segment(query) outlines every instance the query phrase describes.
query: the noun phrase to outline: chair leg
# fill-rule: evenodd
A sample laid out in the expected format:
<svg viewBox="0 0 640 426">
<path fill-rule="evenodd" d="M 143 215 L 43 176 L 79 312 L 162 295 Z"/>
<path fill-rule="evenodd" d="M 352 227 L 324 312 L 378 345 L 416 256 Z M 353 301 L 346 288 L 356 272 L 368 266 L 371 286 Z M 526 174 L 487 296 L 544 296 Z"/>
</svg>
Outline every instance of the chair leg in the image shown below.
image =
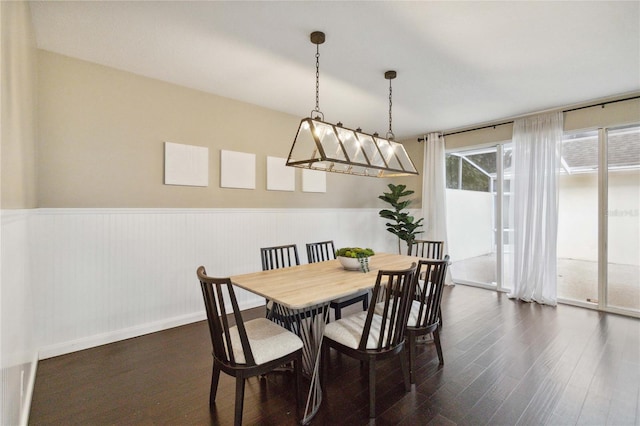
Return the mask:
<svg viewBox="0 0 640 426">
<path fill-rule="evenodd" d="M 235 409 L 235 413 L 234 426 L 241 426 L 242 424 L 243 403 L 244 395 L 244 389 L 245 381 L 244 377 L 238 376 L 236 378 L 236 392 Z"/>
<path fill-rule="evenodd" d="M 413 384 L 415 383 L 415 371 L 414 373 L 415 368 L 416 346 L 416 336 L 412 333 L 407 333 L 407 337 L 409 349 L 408 353 L 409 361 L 410 383 Z"/>
<path fill-rule="evenodd" d="M 410 375 L 406 357 L 405 350 L 403 350 L 399 353 L 401 368 L 402 370 L 405 387 L 406 392 L 410 392 L 411 388 Z"/>
<path fill-rule="evenodd" d="M 212 375 L 210 391 L 210 398 L 209 405 L 212 410 L 215 403 L 215 402 L 220 374 L 220 369 L 216 366 L 214 361 L 214 364 L 212 370 Z"/>
<path fill-rule="evenodd" d="M 326 391 L 328 372 L 327 373 L 329 361 L 330 351 L 329 345 L 324 342 L 321 346 L 320 370 L 320 384 L 322 391 Z"/>
<path fill-rule="evenodd" d="M 443 324 L 442 311 L 439 311 L 438 315 L 439 319 L 439 328 L 442 328 Z"/>
<path fill-rule="evenodd" d="M 302 389 L 302 385 L 301 380 L 302 376 L 301 372 L 302 366 L 302 354 L 300 354 L 294 362 L 295 387 L 296 412 L 296 419 L 301 419 L 302 418 L 300 414 L 301 410 L 301 405 L 300 390 Z"/>
<path fill-rule="evenodd" d="M 434 343 L 435 343 L 440 365 L 444 364 L 443 356 L 440 339 L 439 334 L 439 330 L 436 328 L 433 333 Z"/>
<path fill-rule="evenodd" d="M 368 376 L 369 396 L 369 418 L 376 418 L 375 412 L 376 412 L 375 408 L 376 396 L 376 381 L 375 364 L 375 360 L 376 359 L 372 358 L 368 360 L 369 372 Z"/>
<path fill-rule="evenodd" d="M 367 311 L 368 309 L 368 300 L 369 296 L 368 293 L 364 295 L 363 302 L 362 301 L 363 307 L 363 311 Z"/>
</svg>

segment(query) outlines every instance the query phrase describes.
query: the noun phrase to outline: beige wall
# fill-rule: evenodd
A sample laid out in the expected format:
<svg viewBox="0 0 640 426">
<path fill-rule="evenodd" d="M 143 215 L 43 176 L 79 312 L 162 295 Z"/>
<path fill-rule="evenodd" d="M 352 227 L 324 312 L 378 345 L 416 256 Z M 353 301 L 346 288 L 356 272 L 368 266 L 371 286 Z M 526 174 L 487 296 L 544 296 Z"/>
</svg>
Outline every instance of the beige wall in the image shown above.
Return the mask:
<svg viewBox="0 0 640 426">
<path fill-rule="evenodd" d="M 282 113 L 44 51 L 39 51 L 39 126 L 38 201 L 40 207 L 376 207 L 384 206 L 377 198 L 389 182 L 403 183 L 417 192 L 413 207 L 419 207 L 422 176 L 383 180 L 327 173 L 327 194 L 301 193 L 301 171 L 296 169 L 296 192 L 266 191 L 266 156 L 287 157 L 300 117 Z M 210 182 L 207 188 L 180 187 L 163 185 L 163 141 L 208 146 L 210 159 Z M 565 113 L 565 131 L 640 121 L 640 100 L 634 100 Z M 257 190 L 223 189 L 219 187 L 219 158 L 221 149 L 257 153 Z M 511 139 L 512 124 L 449 136 L 446 140 L 447 150 L 495 143 Z M 403 142 L 418 169 L 422 168 L 423 145 L 412 138 Z"/>
<path fill-rule="evenodd" d="M 2 209 L 14 209 L 33 208 L 37 206 L 35 149 L 37 132 L 36 111 L 36 63 L 37 57 L 35 39 L 27 2 L 9 2 L 1 1 L 2 17 L 1 84 L 1 108 L 0 125 L 1 129 L 0 152 L 1 161 L 0 168 L 1 189 L 0 194 L 0 205 Z"/>
<path fill-rule="evenodd" d="M 382 207 L 383 203 L 377 199 L 390 180 L 327 173 L 327 193 L 301 193 L 301 171 L 296 169 L 296 192 L 266 191 L 266 156 L 287 157 L 301 118 L 229 99 L 201 92 L 45 51 L 39 51 L 39 124 L 40 138 L 38 168 L 39 206 L 52 208 L 85 207 L 174 207 L 178 208 L 239 207 L 338 207 L 351 208 Z M 209 187 L 168 186 L 163 184 L 163 141 L 209 147 Z M 220 149 L 256 153 L 256 190 L 224 189 L 219 187 Z"/>
<path fill-rule="evenodd" d="M 609 127 L 640 122 L 640 99 L 633 99 L 635 100 L 624 101 L 608 104 L 603 107 L 599 106 L 568 112 L 564 114 L 564 127 L 565 131 L 574 131 L 579 130 Z"/>
<path fill-rule="evenodd" d="M 605 107 L 597 106 L 564 113 L 564 130 L 568 132 L 572 131 L 614 126 L 640 122 L 640 99 L 631 100 L 607 104 Z M 511 140 L 513 131 L 513 123 L 503 125 L 451 135 L 445 137 L 447 150 L 462 149 L 480 145 L 494 145 L 500 142 Z"/>
</svg>

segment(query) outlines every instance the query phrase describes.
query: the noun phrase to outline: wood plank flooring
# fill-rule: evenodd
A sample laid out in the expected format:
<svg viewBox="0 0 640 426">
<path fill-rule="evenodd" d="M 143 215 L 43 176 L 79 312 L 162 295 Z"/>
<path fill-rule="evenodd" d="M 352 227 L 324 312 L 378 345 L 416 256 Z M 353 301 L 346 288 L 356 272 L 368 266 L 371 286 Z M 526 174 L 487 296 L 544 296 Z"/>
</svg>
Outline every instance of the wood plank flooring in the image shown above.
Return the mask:
<svg viewBox="0 0 640 426">
<path fill-rule="evenodd" d="M 418 347 L 416 382 L 410 393 L 405 393 L 398 359 L 379 363 L 377 374 L 377 417 L 373 423 L 368 419 L 366 377 L 358 362 L 332 351 L 329 367 L 329 377 L 322 406 L 312 424 L 386 425 L 640 425 L 640 320 L 562 305 L 555 308 L 511 301 L 502 293 L 458 285 L 446 288 L 443 300 L 444 325 L 441 334 L 445 365 L 439 367 L 433 343 Z M 222 374 L 215 412 L 208 411 L 208 398 L 211 370 L 211 345 L 206 322 L 185 326 L 41 361 L 38 367 L 29 424 L 36 425 L 166 424 L 170 425 L 233 424 L 234 379 Z M 278 372 L 261 379 L 247 380 L 243 423 L 251 425 L 295 425 L 292 376 L 287 372 Z M 249 318 L 264 314 L 260 308 L 245 312 Z M 355 312 L 359 307 L 353 306 L 346 313 Z"/>
</svg>

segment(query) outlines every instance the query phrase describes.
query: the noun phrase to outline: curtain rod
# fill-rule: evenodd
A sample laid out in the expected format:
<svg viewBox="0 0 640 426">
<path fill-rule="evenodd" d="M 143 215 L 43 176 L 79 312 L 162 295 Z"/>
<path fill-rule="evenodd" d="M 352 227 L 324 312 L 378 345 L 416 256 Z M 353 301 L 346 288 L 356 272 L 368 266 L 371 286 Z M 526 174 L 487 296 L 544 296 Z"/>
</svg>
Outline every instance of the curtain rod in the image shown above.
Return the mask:
<svg viewBox="0 0 640 426">
<path fill-rule="evenodd" d="M 604 108 L 605 105 L 624 101 L 632 100 L 640 98 L 640 95 L 614 100 L 601 102 L 573 108 L 564 110 L 562 110 L 563 113 L 570 112 L 578 110 L 600 106 Z M 447 133 L 442 133 L 442 136 L 446 136 L 469 132 L 479 130 L 490 128 L 494 128 L 494 129 L 498 126 L 514 123 L 514 120 L 504 122 L 482 126 L 470 129 L 463 130 Z M 416 139 L 419 143 L 425 141 L 425 137 Z"/>
</svg>

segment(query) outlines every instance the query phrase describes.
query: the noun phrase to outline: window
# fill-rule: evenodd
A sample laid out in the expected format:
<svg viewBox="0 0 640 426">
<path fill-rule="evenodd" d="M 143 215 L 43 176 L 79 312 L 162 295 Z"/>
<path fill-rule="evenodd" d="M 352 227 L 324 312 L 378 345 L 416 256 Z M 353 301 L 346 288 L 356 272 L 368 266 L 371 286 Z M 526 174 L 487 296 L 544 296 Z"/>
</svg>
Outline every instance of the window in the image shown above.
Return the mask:
<svg viewBox="0 0 640 426">
<path fill-rule="evenodd" d="M 495 148 L 453 153 L 446 155 L 446 166 L 447 188 L 452 189 L 460 189 L 473 191 L 488 192 L 492 192 L 496 171 L 496 159 Z"/>
<path fill-rule="evenodd" d="M 625 314 L 638 315 L 640 310 L 640 179 L 640 125 L 564 134 L 562 152 L 562 167 L 559 179 L 558 268 L 558 297 L 563 302 Z M 451 152 L 446 156 L 447 196 L 447 217 L 452 276 L 455 282 L 497 289 L 508 289 L 511 285 L 512 251 L 513 237 L 511 209 L 512 146 L 506 142 L 490 148 Z M 498 167 L 501 158 L 502 167 Z"/>
</svg>

